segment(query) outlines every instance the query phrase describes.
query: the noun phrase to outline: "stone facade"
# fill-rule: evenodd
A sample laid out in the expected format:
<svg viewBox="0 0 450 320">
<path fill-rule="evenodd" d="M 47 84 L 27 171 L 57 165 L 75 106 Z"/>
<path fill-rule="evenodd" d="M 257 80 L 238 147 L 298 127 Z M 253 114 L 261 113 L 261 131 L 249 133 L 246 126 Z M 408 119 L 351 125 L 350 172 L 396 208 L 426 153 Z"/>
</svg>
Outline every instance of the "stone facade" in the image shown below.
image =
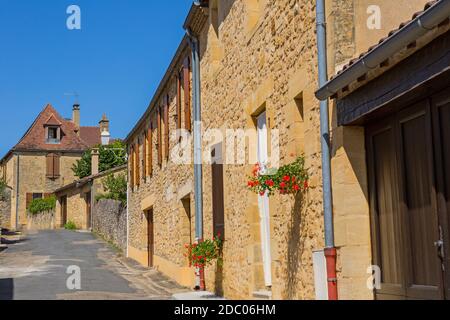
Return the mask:
<svg viewBox="0 0 450 320">
<path fill-rule="evenodd" d="M 127 242 L 127 220 L 126 207 L 120 201 L 108 200 L 100 200 L 96 205 L 93 217 L 93 232 L 99 235 L 107 241 L 113 244 L 117 247 L 124 253 L 126 252 Z"/>
<path fill-rule="evenodd" d="M 297 196 L 273 196 L 270 200 L 270 243 L 272 284 L 268 289 L 265 284 L 261 247 L 260 216 L 257 196 L 246 189 L 253 164 L 225 163 L 223 167 L 224 183 L 225 230 L 224 268 L 210 267 L 206 270 L 206 288 L 233 299 L 247 299 L 260 296 L 261 292 L 275 299 L 315 299 L 315 291 L 312 252 L 324 247 L 321 171 L 319 103 L 313 94 L 317 88 L 317 69 L 315 3 L 310 1 L 279 0 L 237 1 L 209 1 L 209 8 L 203 10 L 209 17 L 205 22 L 191 21 L 198 33 L 201 51 L 201 78 L 202 124 L 204 129 L 219 129 L 225 137 L 224 129 L 256 129 L 255 118 L 265 110 L 269 136 L 279 133 L 280 161 L 282 165 L 292 162 L 297 156 L 304 155 L 310 176 L 310 187 L 307 193 Z M 169 94 L 170 103 L 169 122 L 171 133 L 175 129 L 176 101 L 176 73 L 179 69 L 186 46 L 183 42 L 149 108 L 127 139 L 130 155 L 134 146 L 139 145 L 139 163 L 129 163 L 130 171 L 137 167 L 140 173 L 130 193 L 128 255 L 146 265 L 148 261 L 147 229 L 149 213 L 153 212 L 155 245 L 154 265 L 182 284 L 192 285 L 193 270 L 189 269 L 183 254 L 183 244 L 194 240 L 194 201 L 192 191 L 193 166 L 176 164 L 164 159 L 161 165 L 157 165 L 156 133 L 152 140 L 153 171 L 151 176 L 143 176 L 144 136 L 151 123 L 155 129 L 155 111 Z M 335 112 L 331 107 L 333 152 L 332 156 L 336 241 L 339 251 L 339 293 L 343 299 L 371 299 L 374 295 L 366 288 L 367 270 L 371 263 L 369 219 L 363 133 L 360 128 L 335 128 Z M 327 12 L 330 74 L 369 45 L 378 42 L 380 32 L 386 33 L 400 23 L 399 17 L 408 17 L 423 6 L 423 1 L 398 1 L 405 5 L 400 13 L 388 10 L 391 1 L 380 1 L 382 24 L 376 32 L 367 31 L 368 5 L 365 1 L 341 1 L 327 1 Z M 211 165 L 203 164 L 203 198 L 205 239 L 213 236 L 213 190 Z M 219 139 L 203 141 L 204 154 L 210 154 L 214 145 L 226 141 Z M 248 157 L 256 157 L 256 146 L 251 144 L 245 148 Z M 186 219 L 186 206 L 184 201 L 188 195 L 191 219 Z M 228 151 L 222 147 L 223 155 Z"/>
<path fill-rule="evenodd" d="M 28 214 L 27 221 L 27 226 L 26 230 L 30 231 L 47 230 L 53 230 L 55 227 L 55 212 L 53 209 L 52 211 L 37 213 L 39 214 Z"/>
<path fill-rule="evenodd" d="M 0 193 L 0 228 L 4 228 L 9 229 L 10 227 L 11 205 L 11 189 L 7 186 L 1 195 Z"/>
<path fill-rule="evenodd" d="M 117 175 L 121 174 L 126 175 L 126 167 L 122 166 L 81 179 L 57 189 L 55 191 L 58 200 L 56 207 L 56 227 L 64 227 L 64 224 L 68 222 L 73 222 L 79 230 L 88 230 L 92 229 L 96 214 L 98 210 L 96 201 L 95 200 L 97 195 L 105 192 L 103 185 L 104 179 L 110 174 Z M 63 209 L 62 202 L 64 198 L 66 202 L 66 217 L 65 222 L 63 216 Z"/>
</svg>

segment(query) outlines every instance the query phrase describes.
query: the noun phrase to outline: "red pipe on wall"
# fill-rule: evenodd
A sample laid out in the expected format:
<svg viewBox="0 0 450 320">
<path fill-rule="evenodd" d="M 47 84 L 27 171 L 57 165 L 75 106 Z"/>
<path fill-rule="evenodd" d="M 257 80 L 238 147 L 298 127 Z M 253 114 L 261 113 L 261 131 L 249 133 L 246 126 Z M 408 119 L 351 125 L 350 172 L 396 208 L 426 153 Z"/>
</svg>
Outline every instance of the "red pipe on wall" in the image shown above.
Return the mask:
<svg viewBox="0 0 450 320">
<path fill-rule="evenodd" d="M 338 300 L 337 279 L 336 265 L 337 259 L 337 252 L 336 248 L 326 248 L 324 251 L 326 260 L 327 272 L 328 294 L 329 301 L 330 300 Z"/>
</svg>

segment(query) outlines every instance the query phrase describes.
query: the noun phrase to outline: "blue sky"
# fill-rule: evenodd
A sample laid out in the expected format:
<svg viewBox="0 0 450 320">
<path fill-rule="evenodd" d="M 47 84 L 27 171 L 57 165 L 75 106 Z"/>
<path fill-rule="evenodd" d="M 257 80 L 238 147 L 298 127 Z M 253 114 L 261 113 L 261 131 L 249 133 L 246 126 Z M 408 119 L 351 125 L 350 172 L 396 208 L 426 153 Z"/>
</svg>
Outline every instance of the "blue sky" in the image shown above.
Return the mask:
<svg viewBox="0 0 450 320">
<path fill-rule="evenodd" d="M 184 33 L 182 25 L 192 2 L 188 0 L 162 1 L 150 0 L 44 0 L 0 0 L 0 158 L 15 145 L 45 105 L 50 102 L 64 117 L 70 117 L 74 98 L 65 93 L 78 92 L 81 106 L 81 125 L 96 125 L 105 111 L 111 121 L 111 132 L 114 137 L 124 138 L 148 105 Z M 81 7 L 81 30 L 68 30 L 66 26 L 67 15 L 66 10 L 71 3 Z"/>
</svg>

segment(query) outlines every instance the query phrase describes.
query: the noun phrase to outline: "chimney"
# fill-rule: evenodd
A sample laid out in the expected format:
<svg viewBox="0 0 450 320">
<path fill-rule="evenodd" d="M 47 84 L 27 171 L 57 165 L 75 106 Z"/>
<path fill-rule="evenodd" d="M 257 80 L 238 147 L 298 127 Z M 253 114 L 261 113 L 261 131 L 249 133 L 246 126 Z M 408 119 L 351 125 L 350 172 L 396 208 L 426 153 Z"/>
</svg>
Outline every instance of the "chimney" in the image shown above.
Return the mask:
<svg viewBox="0 0 450 320">
<path fill-rule="evenodd" d="M 109 145 L 110 141 L 109 122 L 109 121 L 106 116 L 106 114 L 103 114 L 102 118 L 99 123 L 100 130 L 101 134 L 101 139 L 102 145 Z"/>
<path fill-rule="evenodd" d="M 100 132 L 102 133 L 106 131 L 107 132 L 109 132 L 109 120 L 107 118 L 106 114 L 103 114 L 102 118 L 99 122 Z"/>
<path fill-rule="evenodd" d="M 73 107 L 73 112 L 72 121 L 79 130 L 80 124 L 80 105 L 78 104 L 74 104 Z"/>
<path fill-rule="evenodd" d="M 99 153 L 99 149 L 95 148 L 92 149 L 91 158 L 91 175 L 97 175 L 99 172 L 99 158 L 100 154 Z"/>
</svg>

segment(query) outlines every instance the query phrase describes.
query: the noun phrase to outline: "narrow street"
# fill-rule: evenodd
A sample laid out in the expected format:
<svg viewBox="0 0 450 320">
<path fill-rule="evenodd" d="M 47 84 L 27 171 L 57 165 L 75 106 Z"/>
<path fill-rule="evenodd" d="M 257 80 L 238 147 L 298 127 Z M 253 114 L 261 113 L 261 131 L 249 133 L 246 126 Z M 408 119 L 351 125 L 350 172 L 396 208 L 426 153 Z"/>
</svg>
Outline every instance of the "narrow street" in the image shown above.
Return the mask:
<svg viewBox="0 0 450 320">
<path fill-rule="evenodd" d="M 89 233 L 82 233 L 59 230 L 32 233 L 25 236 L 4 236 L 3 243 L 8 248 L 0 252 L 0 300 L 91 300 L 162 299 L 170 299 L 173 294 L 188 291 L 154 270 L 142 267 L 133 262 L 118 255 L 116 251 Z M 68 288 L 67 281 L 73 274 L 73 266 L 79 267 L 81 288 L 72 290 Z"/>
</svg>

